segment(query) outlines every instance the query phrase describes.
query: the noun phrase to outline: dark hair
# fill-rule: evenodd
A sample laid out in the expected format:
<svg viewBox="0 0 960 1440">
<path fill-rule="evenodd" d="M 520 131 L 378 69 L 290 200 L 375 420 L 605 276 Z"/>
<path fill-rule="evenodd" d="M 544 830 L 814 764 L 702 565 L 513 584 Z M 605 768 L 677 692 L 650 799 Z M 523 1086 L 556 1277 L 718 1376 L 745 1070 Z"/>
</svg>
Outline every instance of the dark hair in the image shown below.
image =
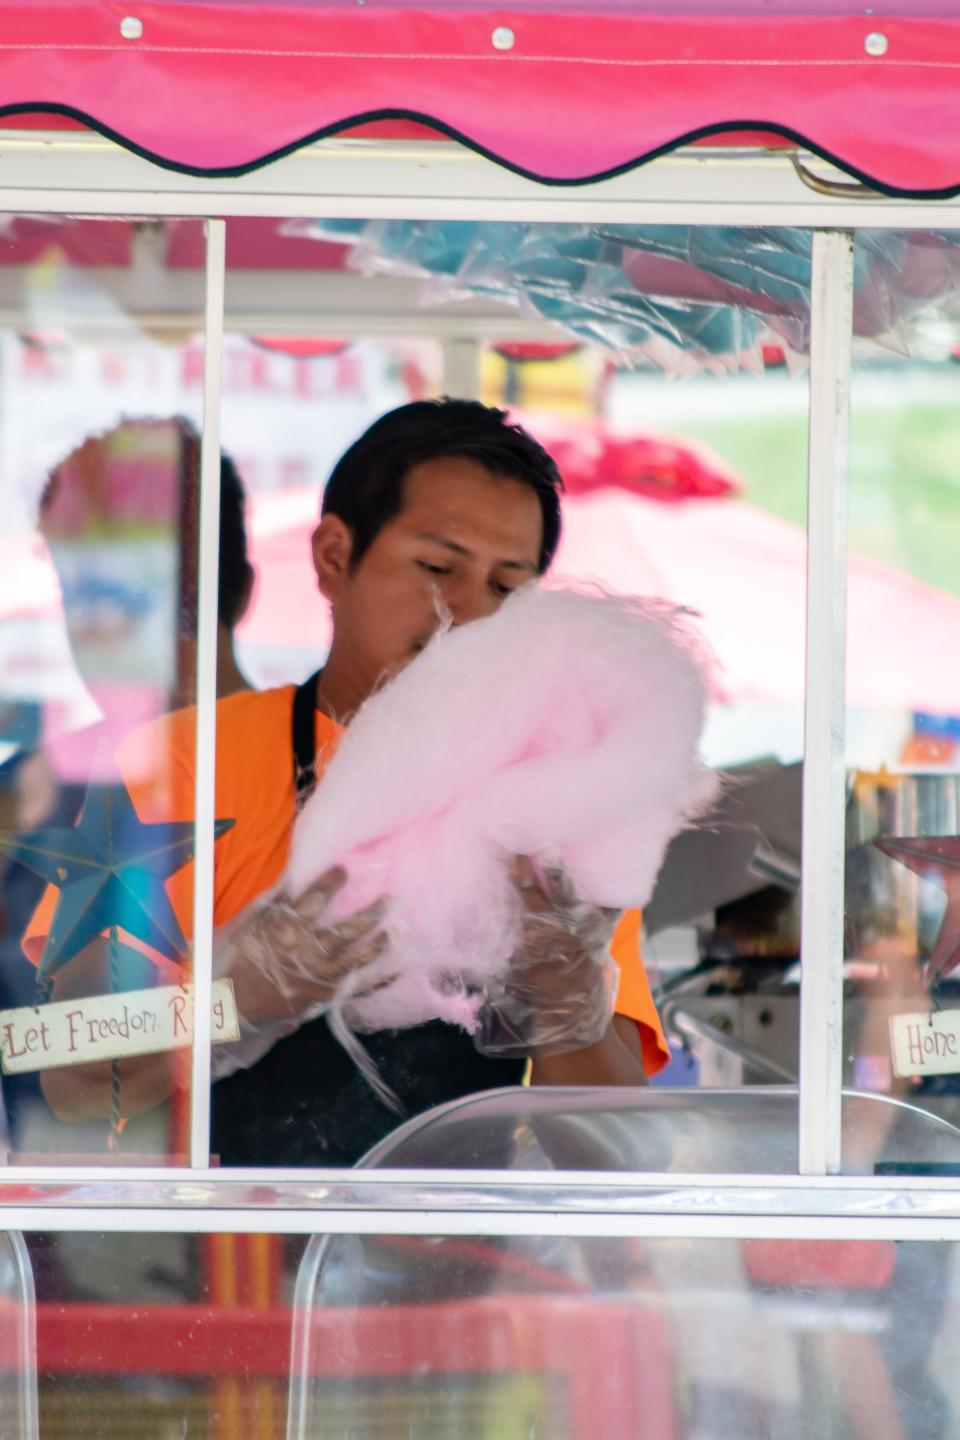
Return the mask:
<svg viewBox="0 0 960 1440">
<path fill-rule="evenodd" d="M 240 619 L 249 596 L 251 569 L 248 553 L 245 517 L 245 493 L 238 469 L 233 459 L 225 452 L 221 452 L 220 477 L 221 481 L 219 545 L 218 619 L 229 629 L 233 629 Z"/>
<path fill-rule="evenodd" d="M 102 457 L 96 450 L 122 430 L 144 431 L 172 425 L 178 433 L 180 445 L 180 482 L 179 511 L 175 518 L 179 530 L 181 627 L 190 630 L 195 622 L 197 547 L 199 523 L 199 490 L 201 439 L 193 424 L 184 418 L 127 417 L 109 430 L 86 439 L 51 470 L 40 500 L 38 525 L 41 532 L 49 537 L 51 512 L 59 488 L 68 481 L 86 488 L 94 498 L 99 494 Z M 241 616 L 249 588 L 251 570 L 248 555 L 245 519 L 245 494 L 237 466 L 228 454 L 221 452 L 221 470 L 218 619 L 231 630 Z"/>
<path fill-rule="evenodd" d="M 382 528 L 402 509 L 404 479 L 415 465 L 443 457 L 462 457 L 473 461 L 494 475 L 513 478 L 530 486 L 537 493 L 543 520 L 539 572 L 544 573 L 555 555 L 561 532 L 559 494 L 563 482 L 555 463 L 545 449 L 519 425 L 512 424 L 504 411 L 473 401 L 445 397 L 439 400 L 413 402 L 392 410 L 374 422 L 340 458 L 326 483 L 322 511 L 336 515 L 350 528 L 353 538 L 352 565 L 357 565 Z"/>
<path fill-rule="evenodd" d="M 240 619 L 249 593 L 251 570 L 248 554 L 245 514 L 245 494 L 238 468 L 230 455 L 221 450 L 220 477 L 218 620 L 231 631 Z M 189 422 L 178 420 L 182 445 L 183 494 L 181 528 L 183 556 L 180 564 L 185 575 L 191 571 L 187 548 L 196 553 L 199 537 L 199 489 L 201 450 L 200 436 Z M 188 628 L 193 628 L 193 618 L 188 616 Z"/>
</svg>

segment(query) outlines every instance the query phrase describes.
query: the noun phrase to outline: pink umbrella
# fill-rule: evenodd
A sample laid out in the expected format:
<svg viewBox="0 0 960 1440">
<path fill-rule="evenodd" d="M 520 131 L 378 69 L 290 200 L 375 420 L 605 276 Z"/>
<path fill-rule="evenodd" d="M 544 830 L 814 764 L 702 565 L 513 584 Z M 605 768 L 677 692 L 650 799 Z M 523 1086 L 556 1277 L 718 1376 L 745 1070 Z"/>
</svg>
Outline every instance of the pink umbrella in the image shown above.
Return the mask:
<svg viewBox="0 0 960 1440">
<path fill-rule="evenodd" d="M 614 489 L 564 499 L 564 538 L 553 573 L 559 579 L 594 581 L 623 592 L 659 595 L 695 610 L 722 667 L 718 699 L 800 704 L 803 694 L 806 541 L 803 531 L 737 500 L 699 500 L 695 504 L 669 505 Z M 849 566 L 848 694 L 851 705 L 960 715 L 960 672 L 944 658 L 953 654 L 960 631 L 960 600 L 884 565 L 854 554 Z M 254 497 L 251 507 L 252 551 L 260 575 L 255 605 L 241 632 L 247 644 L 324 653 L 330 624 L 310 566 L 309 540 L 319 505 L 315 490 L 298 490 Z"/>
<path fill-rule="evenodd" d="M 567 528 L 556 568 L 558 576 L 578 579 L 595 578 L 611 587 L 661 595 L 700 612 L 704 631 L 723 667 L 722 688 L 725 699 L 799 702 L 803 694 L 806 540 L 802 530 L 743 503 L 706 502 L 669 509 L 608 490 L 565 505 Z M 881 563 L 851 553 L 848 576 L 848 700 L 855 706 L 960 713 L 960 676 L 943 660 L 955 647 L 960 628 L 960 600 Z"/>
<path fill-rule="evenodd" d="M 297 487 L 281 491 L 255 494 L 248 497 L 247 516 L 250 556 L 258 576 L 252 606 L 237 632 L 242 645 L 258 652 L 257 674 L 266 683 L 286 678 L 282 657 L 275 676 L 271 664 L 271 651 L 301 651 L 310 656 L 323 656 L 330 642 L 330 619 L 327 607 L 319 594 L 311 560 L 310 539 L 319 515 L 320 496 L 314 487 Z"/>
</svg>

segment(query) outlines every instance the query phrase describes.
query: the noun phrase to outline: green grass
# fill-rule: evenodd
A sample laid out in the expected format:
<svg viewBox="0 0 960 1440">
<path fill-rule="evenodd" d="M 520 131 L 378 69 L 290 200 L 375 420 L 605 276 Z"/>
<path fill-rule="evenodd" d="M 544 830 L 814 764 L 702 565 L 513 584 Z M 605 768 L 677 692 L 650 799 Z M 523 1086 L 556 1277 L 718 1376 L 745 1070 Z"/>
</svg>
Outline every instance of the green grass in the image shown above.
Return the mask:
<svg viewBox="0 0 960 1440">
<path fill-rule="evenodd" d="M 851 420 L 850 489 L 850 547 L 938 587 L 960 596 L 960 379 L 957 375 L 957 404 L 949 397 L 917 400 L 915 387 L 900 398 L 893 383 L 887 396 L 855 394 Z M 698 422 L 694 413 L 682 431 L 715 447 L 745 479 L 747 501 L 794 524 L 804 525 L 806 509 L 806 418 L 800 409 L 751 415 L 747 406 L 739 406 L 728 415 Z"/>
</svg>

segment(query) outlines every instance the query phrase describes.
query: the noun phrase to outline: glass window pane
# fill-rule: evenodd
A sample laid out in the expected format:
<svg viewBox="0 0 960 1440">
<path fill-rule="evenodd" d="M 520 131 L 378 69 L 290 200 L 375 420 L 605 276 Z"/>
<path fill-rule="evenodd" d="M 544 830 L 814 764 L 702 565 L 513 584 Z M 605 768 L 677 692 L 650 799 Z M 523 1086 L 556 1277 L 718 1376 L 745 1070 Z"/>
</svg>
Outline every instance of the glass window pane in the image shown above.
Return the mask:
<svg viewBox="0 0 960 1440">
<path fill-rule="evenodd" d="M 35 1440 L 37 1432 L 36 1328 L 35 1295 L 31 1261 L 23 1237 L 16 1233 L 5 1233 L 0 1238 L 0 1422 L 3 1434 L 14 1440 Z"/>
<path fill-rule="evenodd" d="M 306 1356 L 305 1375 L 294 1377 L 290 1396 L 293 1435 L 361 1437 L 398 1415 L 410 1436 L 444 1435 L 473 1440 L 487 1435 L 585 1438 L 599 1433 L 624 1440 L 729 1440 L 890 1437 L 949 1434 L 959 1405 L 948 1330 L 956 1291 L 955 1246 L 919 1242 L 657 1239 L 644 1241 L 384 1236 L 314 1238 L 305 1254 L 297 1295 L 298 1354 Z"/>
<path fill-rule="evenodd" d="M 187 1150 L 186 1108 L 170 1098 L 189 1073 L 189 1050 L 167 1048 L 188 1038 L 181 989 L 192 918 L 192 784 L 179 774 L 167 743 L 167 714 L 194 699 L 199 464 L 203 363 L 202 281 L 177 269 L 170 227 L 164 222 L 9 217 L 0 235 L 0 528 L 0 828 L 6 837 L 0 857 L 0 1009 L 19 1013 L 3 1017 L 5 1145 L 14 1160 L 167 1159 Z M 178 896 L 179 920 L 174 920 L 164 888 Z M 184 222 L 202 247 L 202 224 Z M 61 1008 L 28 1010 L 38 1000 Z M 173 820 L 181 829 L 149 829 Z"/>
<path fill-rule="evenodd" d="M 440 1434 L 453 1439 L 590 1440 L 599 1433 L 624 1440 L 744 1440 L 930 1436 L 952 1434 L 960 1404 L 951 1336 L 957 1293 L 956 1245 L 945 1242 L 568 1238 L 549 1237 L 317 1236 L 308 1241 L 256 1235 L 103 1234 L 29 1236 L 36 1281 L 37 1382 L 42 1435 L 67 1440 L 106 1435 L 223 1435 L 235 1440 L 278 1440 L 285 1436 L 367 1440 L 374 1433 L 423 1440 Z"/>
<path fill-rule="evenodd" d="M 329 758 L 358 703 L 435 631 L 441 611 L 469 619 L 457 587 L 475 574 L 488 542 L 473 529 L 440 559 L 407 557 L 426 619 L 414 635 L 402 575 L 378 569 L 378 539 L 410 516 L 408 491 L 365 461 L 315 534 L 329 475 L 345 450 L 378 415 L 443 393 L 505 407 L 552 453 L 564 478 L 562 542 L 550 574 L 569 587 L 597 581 L 614 592 L 657 598 L 696 612 L 719 663 L 711 684 L 703 754 L 722 775 L 722 804 L 708 825 L 676 841 L 640 928 L 635 905 L 616 932 L 618 1021 L 599 1067 L 535 1063 L 531 1078 L 636 1083 L 674 1059 L 667 1083 L 766 1084 L 796 1079 L 799 839 L 802 739 L 807 390 L 802 361 L 808 334 L 809 234 L 709 229 L 244 219 L 228 221 L 222 444 L 245 486 L 247 538 L 235 534 L 221 560 L 237 577 L 237 604 L 222 636 L 217 787 L 223 810 L 238 822 L 215 851 L 218 965 L 235 978 L 249 1033 L 216 1051 L 212 1149 L 223 1164 L 353 1164 L 403 1118 L 460 1095 L 523 1081 L 532 1042 L 490 1059 L 459 1026 L 432 1023 L 444 1010 L 379 1010 L 350 1038 L 353 1010 L 336 1006 L 338 1024 L 310 1012 L 330 1001 L 330 989 L 277 978 L 287 953 L 276 939 L 277 913 L 240 920 L 240 912 L 283 881 L 295 815 L 295 770 Z M 460 941 L 428 983 L 434 993 L 471 986 Z M 436 456 L 419 411 L 414 434 L 400 442 L 403 472 Z M 294 689 L 326 664 L 324 678 L 305 693 L 305 749 L 294 754 Z M 480 612 L 497 610 L 505 588 L 500 573 L 483 578 Z M 490 692 L 464 735 L 496 727 L 498 703 Z M 646 987 L 658 988 L 670 1037 L 662 1032 Z M 408 867 L 423 877 L 436 873 L 440 852 Z M 428 783 L 424 760 L 390 764 Z M 433 511 L 418 529 L 420 539 L 443 528 Z M 249 991 L 252 965 L 269 985 Z M 256 575 L 248 602 L 244 554 Z M 383 1086 L 398 1093 L 399 1110 L 384 1102 Z M 494 461 L 480 478 L 499 484 Z M 525 574 L 541 564 L 539 540 Z M 463 763 L 464 793 L 476 767 Z"/>
<path fill-rule="evenodd" d="M 952 1125 L 960 1124 L 960 1044 L 953 1021 L 957 1013 L 956 929 L 952 896 L 960 851 L 958 805 L 960 698 L 950 657 L 960 618 L 960 480 L 957 459 L 960 449 L 955 352 L 957 341 L 955 277 L 959 253 L 954 235 L 884 233 L 858 240 L 859 263 L 873 274 L 872 294 L 884 300 L 882 345 L 861 346 L 856 352 L 851 420 L 847 718 L 848 808 L 847 812 L 845 1068 L 847 1085 L 919 1105 Z M 935 1157 L 919 1147 L 910 1159 L 921 1166 Z M 870 1157 L 853 1154 L 849 1140 L 845 1154 L 853 1164 Z M 864 1135 L 863 1152 L 880 1137 Z"/>
<path fill-rule="evenodd" d="M 290 1351 L 290 1305 L 295 1273 L 306 1241 L 299 1237 L 221 1234 L 203 1236 L 117 1233 L 40 1234 L 27 1237 L 38 1289 L 36 1328 L 40 1434 L 60 1440 L 92 1440 L 96 1437 L 230 1436 L 232 1440 L 281 1440 L 285 1433 Z"/>
</svg>

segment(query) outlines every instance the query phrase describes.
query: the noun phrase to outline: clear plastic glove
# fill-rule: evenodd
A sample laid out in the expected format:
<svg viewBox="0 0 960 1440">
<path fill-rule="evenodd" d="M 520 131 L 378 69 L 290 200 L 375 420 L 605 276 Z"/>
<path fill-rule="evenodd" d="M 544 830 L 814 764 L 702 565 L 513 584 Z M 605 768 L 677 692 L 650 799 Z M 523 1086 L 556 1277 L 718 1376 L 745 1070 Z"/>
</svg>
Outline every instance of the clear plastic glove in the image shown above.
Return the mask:
<svg viewBox="0 0 960 1440">
<path fill-rule="evenodd" d="M 489 991 L 474 1041 L 482 1053 L 503 1058 L 564 1053 L 585 1048 L 600 1041 L 612 1020 L 616 995 L 616 968 L 608 946 L 621 912 L 592 906 L 577 897 L 562 866 L 544 866 L 541 877 L 528 857 L 515 857 L 511 872 L 525 909 L 520 941 L 508 972 L 496 991 Z"/>
<path fill-rule="evenodd" d="M 381 978 L 364 988 L 361 972 L 382 956 L 389 942 L 380 927 L 389 904 L 384 898 L 336 923 L 324 923 L 330 902 L 346 881 L 346 872 L 338 866 L 325 873 L 297 900 L 282 892 L 214 933 L 214 974 L 232 980 L 241 1031 L 241 1041 L 215 1048 L 213 1067 L 215 1080 L 255 1063 L 282 1037 L 330 1007 L 346 977 L 357 977 L 350 996 L 364 996 L 392 982 Z"/>
</svg>

